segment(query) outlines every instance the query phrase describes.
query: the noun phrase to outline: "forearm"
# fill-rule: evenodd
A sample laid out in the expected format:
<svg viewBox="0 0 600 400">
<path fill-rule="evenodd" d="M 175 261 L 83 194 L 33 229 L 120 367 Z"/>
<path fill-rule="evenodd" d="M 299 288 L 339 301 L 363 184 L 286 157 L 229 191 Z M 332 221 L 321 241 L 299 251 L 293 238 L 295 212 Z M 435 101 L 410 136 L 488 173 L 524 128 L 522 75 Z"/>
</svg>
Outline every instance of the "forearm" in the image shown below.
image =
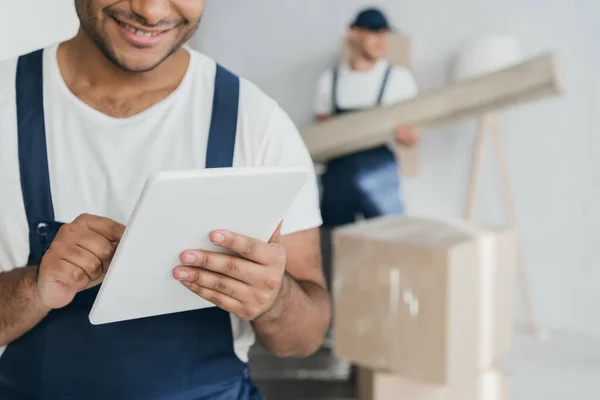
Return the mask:
<svg viewBox="0 0 600 400">
<path fill-rule="evenodd" d="M 35 326 L 48 314 L 49 310 L 41 306 L 38 299 L 36 285 L 36 275 L 37 267 L 29 267 L 25 268 L 21 268 L 0 274 L 0 346 L 6 345 L 23 335 Z"/>
<path fill-rule="evenodd" d="M 318 349 L 322 342 L 331 320 L 331 311 L 330 300 L 326 289 L 315 283 L 307 281 L 296 282 L 291 276 L 286 274 L 280 297 L 273 310 L 264 316 L 253 322 L 253 327 L 259 338 L 268 351 L 281 357 L 303 357 L 311 355 Z"/>
</svg>

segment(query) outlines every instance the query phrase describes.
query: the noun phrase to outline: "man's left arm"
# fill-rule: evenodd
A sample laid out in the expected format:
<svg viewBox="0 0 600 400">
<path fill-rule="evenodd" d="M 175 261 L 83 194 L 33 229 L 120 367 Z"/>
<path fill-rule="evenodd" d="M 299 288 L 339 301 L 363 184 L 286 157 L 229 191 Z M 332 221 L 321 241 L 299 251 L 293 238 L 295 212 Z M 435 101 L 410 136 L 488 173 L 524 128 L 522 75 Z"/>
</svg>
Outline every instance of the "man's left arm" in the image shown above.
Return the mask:
<svg viewBox="0 0 600 400">
<path fill-rule="evenodd" d="M 232 232 L 220 231 L 211 233 L 211 240 L 215 245 L 228 250 L 229 255 L 193 250 L 186 251 L 180 256 L 182 265 L 174 269 L 174 276 L 192 291 L 242 320 L 250 321 L 258 337 L 269 352 L 282 357 L 298 357 L 307 356 L 319 349 L 330 323 L 331 315 L 330 301 L 321 265 L 319 227 L 322 223 L 320 212 L 317 178 L 313 170 L 312 175 L 283 218 L 283 236 L 281 224 L 269 240 L 265 242 Z M 274 107 L 262 144 L 257 151 L 256 164 L 267 166 L 304 166 L 314 169 L 310 155 L 296 127 L 287 114 L 279 106 Z"/>
<path fill-rule="evenodd" d="M 393 104 L 411 99 L 417 96 L 419 92 L 417 83 L 415 78 L 411 71 L 405 67 L 394 67 L 392 73 L 388 87 L 386 91 L 385 104 Z M 410 126 L 404 125 L 400 125 L 396 127 L 394 134 L 394 143 L 392 147 L 395 151 L 395 144 L 409 147 L 418 144 L 421 136 L 420 131 Z"/>
<path fill-rule="evenodd" d="M 284 236 L 280 239 L 287 255 L 286 270 L 283 279 L 280 298 L 271 311 L 251 323 L 264 346 L 271 352 L 282 357 L 301 357 L 310 355 L 316 351 L 322 343 L 331 319 L 330 299 L 326 288 L 326 284 L 322 269 L 320 246 L 320 230 L 316 228 Z"/>
</svg>

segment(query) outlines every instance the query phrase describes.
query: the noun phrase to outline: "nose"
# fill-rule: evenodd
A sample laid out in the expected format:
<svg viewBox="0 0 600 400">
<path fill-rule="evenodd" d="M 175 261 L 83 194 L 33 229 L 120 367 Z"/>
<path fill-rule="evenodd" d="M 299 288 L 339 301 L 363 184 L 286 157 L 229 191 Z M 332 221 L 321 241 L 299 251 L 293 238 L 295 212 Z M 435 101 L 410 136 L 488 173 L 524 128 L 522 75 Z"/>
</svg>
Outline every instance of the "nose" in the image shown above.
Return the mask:
<svg viewBox="0 0 600 400">
<path fill-rule="evenodd" d="M 162 21 L 168 20 L 171 12 L 170 0 L 130 0 L 131 9 L 135 13 L 144 18 L 148 25 L 153 25 L 157 24 Z"/>
</svg>

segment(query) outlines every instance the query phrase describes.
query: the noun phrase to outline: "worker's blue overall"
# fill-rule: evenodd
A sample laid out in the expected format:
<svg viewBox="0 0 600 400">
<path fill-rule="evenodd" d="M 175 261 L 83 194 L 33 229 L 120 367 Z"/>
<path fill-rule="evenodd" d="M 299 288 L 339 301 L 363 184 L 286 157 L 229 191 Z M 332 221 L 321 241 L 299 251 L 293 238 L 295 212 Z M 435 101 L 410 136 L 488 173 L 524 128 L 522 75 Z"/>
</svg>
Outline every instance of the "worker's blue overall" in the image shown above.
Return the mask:
<svg viewBox="0 0 600 400">
<path fill-rule="evenodd" d="M 381 146 L 330 160 L 326 165 L 326 169 L 321 178 L 322 189 L 321 209 L 324 227 L 334 227 L 354 223 L 357 214 L 362 214 L 365 219 L 375 218 L 383 215 L 400 214 L 404 211 L 400 196 L 399 166 L 392 151 L 388 146 Z M 339 107 L 337 102 L 338 74 L 337 68 L 334 72 L 332 92 L 333 115 L 337 116 L 352 112 L 361 111 L 357 109 L 343 109 Z M 384 75 L 376 106 L 381 106 L 391 71 L 390 66 Z"/>
<path fill-rule="evenodd" d="M 92 326 L 87 317 L 99 289 L 95 288 L 79 293 L 71 304 L 62 309 L 52 311 L 43 321 L 21 338 L 11 343 L 0 359 L 0 400 L 115 400 L 258 400 L 262 398 L 249 376 L 247 365 L 234 354 L 230 314 L 218 308 L 212 308 L 99 326 Z M 19 58 L 16 78 L 19 157 L 22 190 L 29 227 L 30 251 L 28 265 L 38 265 L 61 226 L 60 222 L 55 222 L 47 159 L 43 101 L 42 51 L 37 51 Z M 239 79 L 221 67 L 217 67 L 212 120 L 209 134 L 206 168 L 232 167 L 238 113 Z"/>
</svg>

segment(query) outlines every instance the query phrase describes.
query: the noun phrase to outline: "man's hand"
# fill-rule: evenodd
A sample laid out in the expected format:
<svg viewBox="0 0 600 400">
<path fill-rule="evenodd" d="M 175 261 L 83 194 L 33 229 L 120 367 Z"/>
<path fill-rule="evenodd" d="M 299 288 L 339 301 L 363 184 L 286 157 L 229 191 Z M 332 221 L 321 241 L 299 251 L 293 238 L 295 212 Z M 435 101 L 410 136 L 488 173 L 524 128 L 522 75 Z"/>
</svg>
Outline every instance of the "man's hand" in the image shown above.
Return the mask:
<svg viewBox="0 0 600 400">
<path fill-rule="evenodd" d="M 420 133 L 415 128 L 408 126 L 401 125 L 396 128 L 395 135 L 395 139 L 397 143 L 403 145 L 407 146 L 411 146 L 417 143 L 420 139 Z"/>
<path fill-rule="evenodd" d="M 108 262 L 112 257 L 123 234 L 125 227 L 121 224 L 107 218 L 83 214 L 70 223 L 62 226 L 41 262 L 37 278 L 37 285 L 39 297 L 43 306 L 52 309 L 62 308 L 71 303 L 77 293 L 100 284 L 105 277 Z"/>
<path fill-rule="evenodd" d="M 218 231 L 212 233 L 210 239 L 216 245 L 237 254 L 241 257 L 199 250 L 184 251 L 181 256 L 182 265 L 174 269 L 173 276 L 194 293 L 243 320 L 254 321 L 258 319 L 270 317 L 272 313 L 280 313 L 276 306 L 278 299 L 283 292 L 286 262 L 286 252 L 280 241 L 281 223 L 268 243 L 230 232 Z"/>
</svg>

